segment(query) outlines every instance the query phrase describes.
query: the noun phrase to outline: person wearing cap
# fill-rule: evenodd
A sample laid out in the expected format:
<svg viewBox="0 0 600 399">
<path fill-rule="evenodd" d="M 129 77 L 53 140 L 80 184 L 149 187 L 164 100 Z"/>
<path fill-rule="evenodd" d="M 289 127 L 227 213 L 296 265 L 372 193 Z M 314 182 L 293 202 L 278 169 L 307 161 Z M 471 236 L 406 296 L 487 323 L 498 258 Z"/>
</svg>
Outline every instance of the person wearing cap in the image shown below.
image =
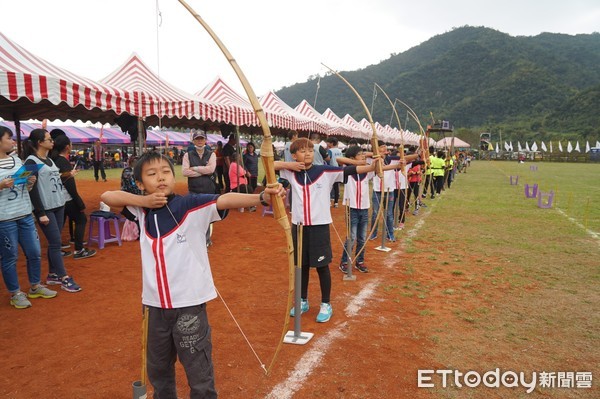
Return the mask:
<svg viewBox="0 0 600 399">
<path fill-rule="evenodd" d="M 212 150 L 206 146 L 206 136 L 205 132 L 201 130 L 197 130 L 192 137 L 193 149 L 189 150 L 184 156 L 182 162 L 182 172 L 184 176 L 188 178 L 188 189 L 190 193 L 216 194 L 216 186 L 214 176 L 216 165 L 216 156 Z"/>
<path fill-rule="evenodd" d="M 215 178 L 216 160 L 216 156 L 212 150 L 206 144 L 206 133 L 201 130 L 197 130 L 192 135 L 193 149 L 190 149 L 184 154 L 182 162 L 182 175 L 188 178 L 188 189 L 189 193 L 204 194 L 212 194 L 219 193 Z M 210 234 L 210 227 L 207 232 L 207 245 L 211 245 Z"/>
</svg>

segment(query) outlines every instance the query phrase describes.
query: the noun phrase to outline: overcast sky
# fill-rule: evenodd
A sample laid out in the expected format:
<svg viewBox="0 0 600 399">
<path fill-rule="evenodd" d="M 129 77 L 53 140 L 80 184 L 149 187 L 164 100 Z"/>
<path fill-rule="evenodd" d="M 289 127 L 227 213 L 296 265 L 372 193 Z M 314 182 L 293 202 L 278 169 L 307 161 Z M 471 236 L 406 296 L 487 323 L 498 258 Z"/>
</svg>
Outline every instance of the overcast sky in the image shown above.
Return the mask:
<svg viewBox="0 0 600 399">
<path fill-rule="evenodd" d="M 600 0 L 504 0 L 500 1 L 474 0 L 300 0 L 187 0 L 189 4 L 205 19 L 233 54 L 258 95 L 300 82 L 305 82 L 310 75 L 325 74 L 321 62 L 341 71 L 359 69 L 386 59 L 393 53 L 400 53 L 452 28 L 466 25 L 490 27 L 509 34 L 530 36 L 545 32 L 574 34 L 600 31 Z M 242 94 L 241 86 L 225 58 L 204 30 L 176 0 L 2 0 L 0 32 L 35 54 L 61 67 L 91 79 L 100 80 L 122 64 L 131 52 L 135 52 L 166 81 L 183 90 L 192 93 L 201 89 L 219 75 Z M 157 3 L 162 23 L 157 29 Z"/>
</svg>

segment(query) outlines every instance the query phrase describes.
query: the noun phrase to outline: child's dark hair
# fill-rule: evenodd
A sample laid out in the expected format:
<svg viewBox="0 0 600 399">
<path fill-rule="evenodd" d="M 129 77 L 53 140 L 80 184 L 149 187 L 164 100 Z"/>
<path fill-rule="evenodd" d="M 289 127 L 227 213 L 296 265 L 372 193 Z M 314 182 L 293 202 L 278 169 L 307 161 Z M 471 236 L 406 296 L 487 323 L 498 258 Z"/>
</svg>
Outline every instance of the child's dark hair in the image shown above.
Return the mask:
<svg viewBox="0 0 600 399">
<path fill-rule="evenodd" d="M 8 135 L 10 139 L 11 138 L 13 137 L 13 133 L 12 130 L 4 126 L 0 126 L 0 140 L 2 139 L 4 135 Z"/>
<path fill-rule="evenodd" d="M 54 159 L 61 153 L 64 151 L 67 146 L 71 144 L 71 142 L 69 138 L 64 134 L 60 135 L 58 135 L 54 140 L 54 146 L 51 152 L 51 158 Z"/>
<path fill-rule="evenodd" d="M 312 141 L 306 138 L 300 138 L 292 142 L 292 143 L 290 147 L 290 153 L 293 154 L 297 152 L 299 150 L 305 148 L 314 148 L 314 145 Z"/>
<path fill-rule="evenodd" d="M 133 168 L 133 173 L 135 181 L 142 182 L 142 170 L 144 165 L 154 162 L 159 162 L 161 159 L 168 163 L 174 176 L 175 174 L 174 167 L 170 159 L 166 156 L 158 152 L 154 151 L 149 151 L 140 156 L 136 162 Z"/>
<path fill-rule="evenodd" d="M 28 139 L 24 143 L 22 157 L 20 158 L 24 159 L 36 153 L 39 146 L 39 143 L 45 140 L 47 131 L 46 129 L 40 129 L 33 129 L 30 134 Z"/>
<path fill-rule="evenodd" d="M 339 146 L 338 145 L 338 139 L 334 137 L 328 137 L 326 141 L 331 144 L 335 147 Z"/>
<path fill-rule="evenodd" d="M 345 156 L 349 158 L 354 158 L 363 151 L 359 146 L 351 146 L 346 149 Z"/>
</svg>

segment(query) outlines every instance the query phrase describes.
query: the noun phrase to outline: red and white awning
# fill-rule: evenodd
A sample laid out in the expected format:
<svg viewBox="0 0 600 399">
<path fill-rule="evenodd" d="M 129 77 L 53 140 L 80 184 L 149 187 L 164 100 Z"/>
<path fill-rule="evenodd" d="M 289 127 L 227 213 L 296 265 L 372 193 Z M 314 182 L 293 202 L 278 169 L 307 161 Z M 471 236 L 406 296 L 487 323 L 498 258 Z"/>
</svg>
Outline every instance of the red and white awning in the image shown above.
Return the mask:
<svg viewBox="0 0 600 399">
<path fill-rule="evenodd" d="M 368 129 L 367 129 L 357 122 L 353 117 L 348 114 L 346 114 L 342 119 L 343 122 L 352 127 L 355 131 L 359 132 L 360 136 L 360 138 L 365 139 L 369 139 L 372 135 L 372 130 L 369 124 Z"/>
<path fill-rule="evenodd" d="M 218 104 L 223 108 L 224 114 L 220 117 L 222 122 L 229 123 L 239 126 L 259 126 L 259 121 L 250 102 L 236 92 L 219 77 L 218 77 L 203 89 L 195 94 L 197 96 Z"/>
<path fill-rule="evenodd" d="M 124 89 L 137 95 L 136 108 L 133 115 L 145 117 L 154 116 L 160 118 L 169 118 L 223 121 L 224 109 L 219 104 L 194 96 L 179 89 L 164 81 L 145 64 L 137 54 L 132 53 L 124 63 L 100 82 Z"/>
<path fill-rule="evenodd" d="M 115 115 L 125 112 L 133 113 L 136 99 L 133 93 L 85 78 L 52 64 L 33 54 L 0 33 L 0 116 L 9 119 L 80 119 L 104 122 L 113 122 Z"/>
<path fill-rule="evenodd" d="M 307 117 L 301 114 L 292 108 L 282 100 L 272 91 L 271 91 L 259 99 L 259 101 L 266 113 L 271 115 L 268 123 L 273 123 L 274 126 L 279 126 L 285 129 L 324 133 L 328 130 L 325 124 L 319 122 L 312 118 Z"/>
<path fill-rule="evenodd" d="M 331 121 L 340 126 L 343 131 L 345 136 L 352 138 L 362 138 L 363 134 L 362 131 L 358 130 L 354 127 L 346 123 L 329 108 L 327 108 L 323 114 L 322 113 L 323 117 Z"/>
<path fill-rule="evenodd" d="M 294 109 L 298 112 L 306 117 L 314 120 L 320 125 L 324 126 L 324 131 L 319 131 L 328 135 L 346 135 L 345 130 L 339 125 L 333 121 L 326 118 L 313 108 L 306 100 L 302 100 L 302 102 Z"/>
</svg>

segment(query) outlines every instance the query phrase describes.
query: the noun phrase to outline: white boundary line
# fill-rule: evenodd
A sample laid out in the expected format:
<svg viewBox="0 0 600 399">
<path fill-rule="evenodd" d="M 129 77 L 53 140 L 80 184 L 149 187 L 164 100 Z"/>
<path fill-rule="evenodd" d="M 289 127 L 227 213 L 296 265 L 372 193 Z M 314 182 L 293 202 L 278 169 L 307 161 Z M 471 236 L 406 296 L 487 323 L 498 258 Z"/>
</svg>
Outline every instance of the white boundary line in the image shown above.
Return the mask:
<svg viewBox="0 0 600 399">
<path fill-rule="evenodd" d="M 557 212 L 565 217 L 570 221 L 583 230 L 589 235 L 596 240 L 599 245 L 600 245 L 600 234 L 597 233 L 587 228 L 575 219 L 572 217 L 568 215 L 562 210 L 558 208 L 556 208 Z"/>
<path fill-rule="evenodd" d="M 291 399 L 297 391 L 301 389 L 312 372 L 318 368 L 321 360 L 326 354 L 332 343 L 336 340 L 344 337 L 346 332 L 344 332 L 350 321 L 345 321 L 331 330 L 322 337 L 313 341 L 312 348 L 301 357 L 294 368 L 289 374 L 287 379 L 276 385 L 266 397 L 268 399 Z M 346 317 L 349 318 L 356 316 L 360 310 L 375 293 L 376 286 L 380 283 L 380 279 L 375 279 L 364 286 L 358 294 L 354 296 L 352 300 L 345 308 Z M 412 229 L 408 230 L 405 238 L 411 238 L 415 236 L 417 232 L 424 224 L 424 219 L 422 216 Z M 396 250 L 392 254 L 398 254 L 401 250 Z"/>
</svg>

